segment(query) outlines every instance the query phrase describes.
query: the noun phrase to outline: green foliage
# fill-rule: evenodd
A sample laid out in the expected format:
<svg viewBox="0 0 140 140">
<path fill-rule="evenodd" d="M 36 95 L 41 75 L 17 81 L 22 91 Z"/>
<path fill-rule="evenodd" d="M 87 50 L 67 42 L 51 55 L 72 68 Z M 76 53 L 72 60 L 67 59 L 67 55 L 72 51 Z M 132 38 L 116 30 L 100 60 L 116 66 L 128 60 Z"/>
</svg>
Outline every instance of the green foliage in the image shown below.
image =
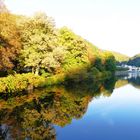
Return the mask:
<svg viewBox="0 0 140 140">
<path fill-rule="evenodd" d="M 54 23 L 52 19 L 48 17 L 44 14 L 36 14 L 33 18 L 29 18 L 28 20 L 24 22 L 22 27 L 21 28 L 21 34 L 22 38 L 23 50 L 21 51 L 21 55 L 20 60 L 24 67 L 32 67 L 33 73 L 34 71 L 37 75 L 39 72 L 41 67 L 42 68 L 46 69 L 50 72 L 56 71 L 61 65 L 62 62 L 64 58 L 64 54 L 65 52 L 63 47 L 62 46 L 58 46 L 57 35 L 56 31 L 54 27 Z"/>
<path fill-rule="evenodd" d="M 98 56 L 95 60 L 94 65 L 99 71 L 103 71 L 104 70 L 104 66 L 103 66 L 101 58 L 98 58 Z"/>
<path fill-rule="evenodd" d="M 116 66 L 115 61 L 116 63 L 114 56 L 108 56 L 106 59 L 105 65 L 105 69 L 108 71 L 115 72 L 116 68 Z"/>
<path fill-rule="evenodd" d="M 94 79 L 100 78 L 105 76 L 109 73 L 115 73 L 115 60 L 112 54 L 101 50 L 88 41 L 76 34 L 71 30 L 66 27 L 60 29 L 56 29 L 54 22 L 54 20 L 43 13 L 37 13 L 34 17 L 29 17 L 19 16 L 11 14 L 7 11 L 8 12 L 1 12 L 0 15 L 0 60 L 0 70 L 4 71 L 8 74 L 12 74 L 26 72 L 31 72 L 36 75 L 41 75 L 44 79 L 46 78 L 47 85 L 58 84 L 63 82 L 67 80 L 72 80 L 78 82 L 82 81 L 94 75 Z M 6 81 L 5 86 L 0 87 L 1 92 L 16 92 L 15 88 L 18 83 L 22 83 L 16 87 L 18 92 L 28 87 L 28 82 L 33 83 L 33 87 L 37 85 L 32 78 L 28 78 L 22 74 L 17 76 L 8 76 L 5 80 L 1 79 L 0 81 L 3 86 Z"/>
<path fill-rule="evenodd" d="M 112 51 L 106 51 L 112 53 L 113 57 L 114 56 L 116 61 L 119 62 L 123 62 L 128 61 L 130 57 L 120 53 Z"/>
<path fill-rule="evenodd" d="M 46 78 L 46 83 L 45 84 L 46 86 L 51 85 L 56 85 L 61 84 L 65 82 L 66 76 L 63 74 L 56 74 L 58 75 L 54 75 L 50 77 Z"/>
<path fill-rule="evenodd" d="M 72 31 L 65 27 L 64 27 L 59 30 L 60 34 L 59 37 L 59 41 L 60 45 L 64 46 L 67 52 L 63 65 L 64 72 L 69 73 L 71 73 L 71 77 L 74 77 L 80 75 L 79 78 L 83 73 L 83 75 L 85 74 L 86 76 L 87 71 L 92 71 L 92 68 L 97 70 L 98 71 L 102 72 L 106 70 L 107 71 L 115 72 L 115 60 L 112 54 L 108 53 L 108 54 L 103 51 L 100 50 L 89 42 L 85 40 L 79 36 L 72 32 Z M 83 70 L 84 68 L 84 72 L 82 72 Z M 79 71 L 79 75 L 78 73 Z M 81 79 L 83 79 L 82 77 Z"/>
<path fill-rule="evenodd" d="M 4 78 L 0 78 L 0 93 L 14 93 L 14 92 L 16 93 L 21 91 L 26 90 L 31 86 L 33 89 L 33 87 L 37 87 L 41 86 L 41 84 L 45 82 L 45 79 L 42 77 L 34 75 L 34 74 L 29 73 L 27 74 L 21 74 L 9 75 L 9 76 Z"/>
<path fill-rule="evenodd" d="M 64 27 L 59 30 L 60 35 L 59 36 L 59 40 L 60 46 L 64 46 L 66 51 L 67 51 L 65 59 L 63 65 L 64 70 L 66 70 L 66 71 L 70 69 L 71 69 L 71 67 L 79 66 L 85 64 L 89 62 L 88 57 L 87 49 L 85 41 L 81 37 L 77 35 L 67 28 L 65 27 Z"/>
</svg>

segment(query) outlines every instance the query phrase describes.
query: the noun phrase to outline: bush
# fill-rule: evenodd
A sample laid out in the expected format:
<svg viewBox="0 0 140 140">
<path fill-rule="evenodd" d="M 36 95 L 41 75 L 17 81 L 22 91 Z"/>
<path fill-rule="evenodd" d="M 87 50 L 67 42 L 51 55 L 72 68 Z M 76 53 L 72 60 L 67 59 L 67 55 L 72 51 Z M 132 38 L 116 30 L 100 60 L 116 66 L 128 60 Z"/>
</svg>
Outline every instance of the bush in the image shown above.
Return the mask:
<svg viewBox="0 0 140 140">
<path fill-rule="evenodd" d="M 65 82 L 65 74 L 59 74 L 46 78 L 46 83 L 45 84 L 46 86 L 53 85 L 61 84 L 61 83 Z"/>
<path fill-rule="evenodd" d="M 0 78 L 0 93 L 10 93 L 19 92 L 25 90 L 27 90 L 30 85 L 32 88 L 41 86 L 45 81 L 45 79 L 43 77 L 37 76 L 31 73 L 27 73 L 29 74 L 21 74 L 9 75 L 8 77 Z"/>
</svg>

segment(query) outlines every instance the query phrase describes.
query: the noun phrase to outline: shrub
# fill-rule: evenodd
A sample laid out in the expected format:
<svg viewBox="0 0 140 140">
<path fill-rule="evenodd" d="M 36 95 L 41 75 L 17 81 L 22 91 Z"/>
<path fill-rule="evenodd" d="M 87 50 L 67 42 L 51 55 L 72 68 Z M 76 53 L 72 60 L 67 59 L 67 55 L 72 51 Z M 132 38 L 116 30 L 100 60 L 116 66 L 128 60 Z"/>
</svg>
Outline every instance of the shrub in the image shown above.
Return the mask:
<svg viewBox="0 0 140 140">
<path fill-rule="evenodd" d="M 42 85 L 45 81 L 45 79 L 43 77 L 37 76 L 31 73 L 26 73 L 28 74 L 21 74 L 9 75 L 8 77 L 0 78 L 0 93 L 11 93 L 23 91 L 23 90 L 27 90 L 29 86 L 32 86 L 34 89 L 34 87 L 38 87 Z"/>
</svg>

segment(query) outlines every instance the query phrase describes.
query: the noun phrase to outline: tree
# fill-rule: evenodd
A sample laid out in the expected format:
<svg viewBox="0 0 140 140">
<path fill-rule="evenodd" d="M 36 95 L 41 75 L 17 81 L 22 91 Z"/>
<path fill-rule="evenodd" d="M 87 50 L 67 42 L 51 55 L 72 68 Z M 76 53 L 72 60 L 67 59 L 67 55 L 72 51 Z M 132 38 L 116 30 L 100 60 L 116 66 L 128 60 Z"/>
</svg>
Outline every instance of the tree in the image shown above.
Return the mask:
<svg viewBox="0 0 140 140">
<path fill-rule="evenodd" d="M 20 58 L 22 63 L 24 67 L 30 67 L 32 68 L 32 72 L 38 75 L 40 68 L 43 68 L 50 72 L 53 72 L 60 67 L 62 62 L 64 58 L 64 52 L 65 52 L 63 47 L 58 45 L 57 34 L 57 32 L 55 28 L 54 21 L 49 17 L 42 13 L 37 13 L 33 18 L 29 18 L 26 22 L 24 22 L 22 27 L 21 28 L 21 32 L 23 49 L 21 52 L 21 56 Z"/>
<path fill-rule="evenodd" d="M 105 69 L 108 71 L 115 72 L 116 68 L 116 64 L 115 57 L 111 55 L 107 57 L 105 61 Z"/>
<path fill-rule="evenodd" d="M 18 28 L 16 22 L 16 16 L 13 15 L 7 12 L 1 12 L 0 15 L 0 61 L 1 59 L 0 64 L 0 70 L 7 71 L 8 69 L 12 69 L 15 65 L 15 62 L 18 55 L 20 51 L 21 47 L 20 40 L 20 36 Z"/>
<path fill-rule="evenodd" d="M 66 27 L 64 27 L 60 29 L 59 32 L 60 36 L 59 34 L 59 41 L 60 45 L 64 46 L 67 52 L 67 55 L 64 62 L 64 65 L 63 65 L 65 69 L 71 69 L 72 67 L 74 68 L 75 66 L 78 67 L 84 64 L 87 64 L 89 62 L 88 57 L 87 47 L 84 39 L 83 39 L 79 36 L 74 33 L 69 29 Z"/>
<path fill-rule="evenodd" d="M 104 70 L 104 66 L 103 66 L 101 58 L 98 58 L 98 56 L 95 60 L 94 65 L 99 71 L 103 71 Z"/>
</svg>

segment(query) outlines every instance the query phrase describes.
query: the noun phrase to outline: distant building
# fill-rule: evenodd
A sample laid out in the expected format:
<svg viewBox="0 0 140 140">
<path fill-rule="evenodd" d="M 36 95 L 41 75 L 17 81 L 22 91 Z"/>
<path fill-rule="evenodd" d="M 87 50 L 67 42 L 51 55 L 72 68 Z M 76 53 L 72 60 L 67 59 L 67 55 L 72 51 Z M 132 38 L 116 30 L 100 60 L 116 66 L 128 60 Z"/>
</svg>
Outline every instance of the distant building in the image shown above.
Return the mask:
<svg viewBox="0 0 140 140">
<path fill-rule="evenodd" d="M 132 66 L 124 64 L 120 65 L 122 66 L 118 66 L 116 67 L 123 68 L 128 68 L 128 71 L 133 72 L 138 72 L 136 71 L 140 72 L 140 67 Z"/>
</svg>

